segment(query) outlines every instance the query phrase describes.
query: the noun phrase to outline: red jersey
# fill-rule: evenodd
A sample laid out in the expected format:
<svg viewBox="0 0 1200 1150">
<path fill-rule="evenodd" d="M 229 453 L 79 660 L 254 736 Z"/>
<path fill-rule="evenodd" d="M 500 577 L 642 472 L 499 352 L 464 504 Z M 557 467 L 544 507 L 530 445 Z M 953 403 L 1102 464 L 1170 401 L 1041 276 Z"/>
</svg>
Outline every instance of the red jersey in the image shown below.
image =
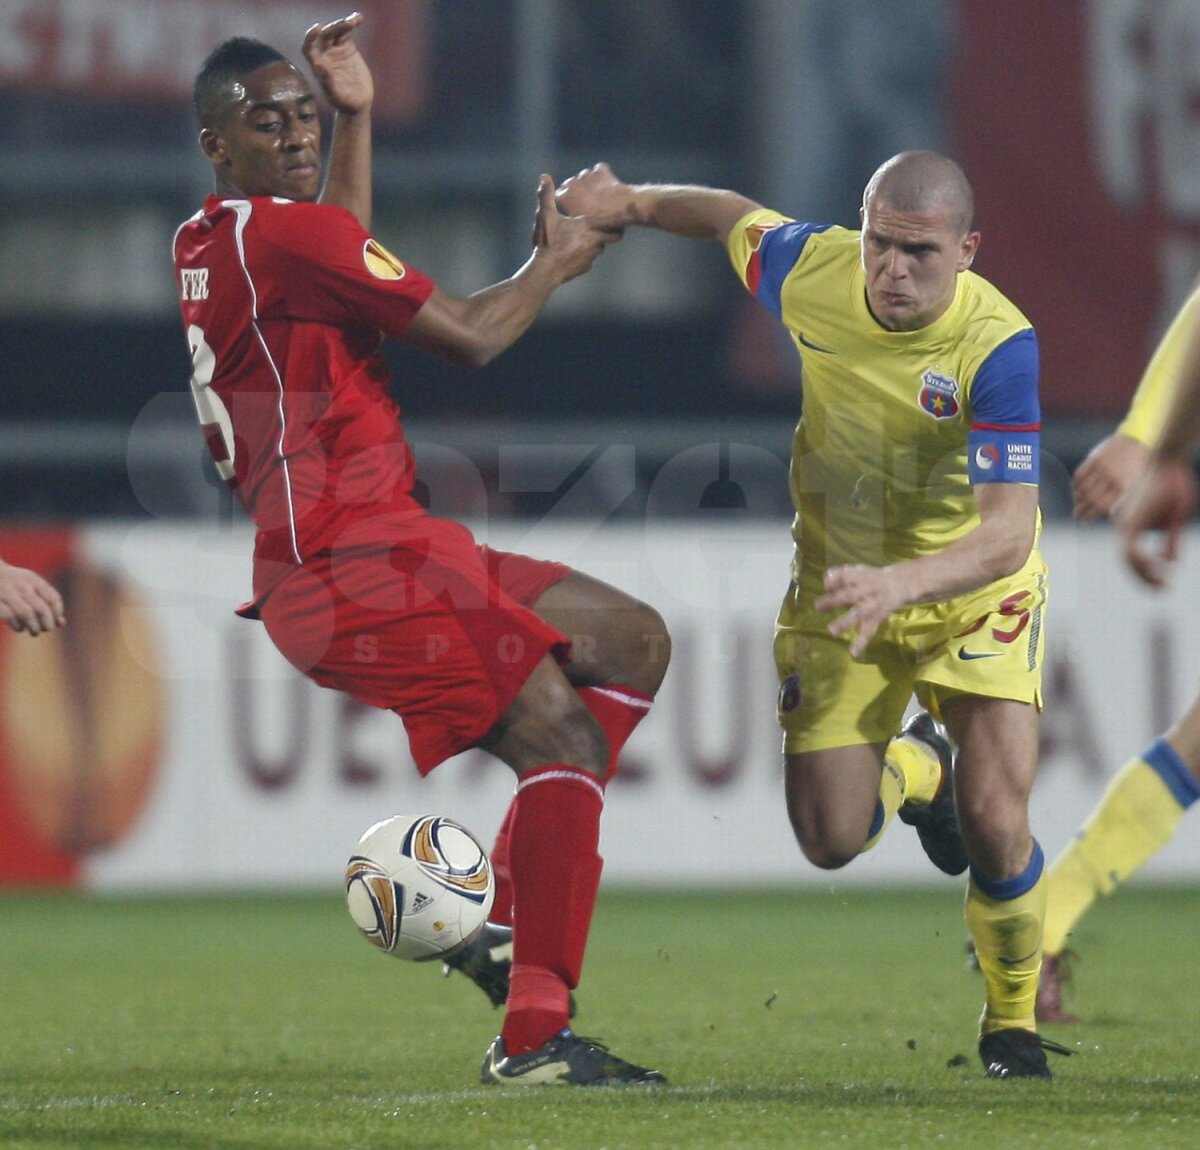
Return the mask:
<svg viewBox="0 0 1200 1150">
<path fill-rule="evenodd" d="M 389 254 L 341 207 L 260 197 L 238 199 L 209 196 L 202 211 L 182 225 L 175 237 L 174 255 L 182 316 L 193 359 L 192 391 L 205 437 L 221 477 L 234 486 L 256 525 L 255 598 L 260 599 L 283 575 L 382 515 L 401 518 L 422 513 L 412 496 L 413 462 L 388 385 L 390 377 L 381 353 L 382 335 L 400 337 L 436 286 L 428 277 Z"/>
</svg>

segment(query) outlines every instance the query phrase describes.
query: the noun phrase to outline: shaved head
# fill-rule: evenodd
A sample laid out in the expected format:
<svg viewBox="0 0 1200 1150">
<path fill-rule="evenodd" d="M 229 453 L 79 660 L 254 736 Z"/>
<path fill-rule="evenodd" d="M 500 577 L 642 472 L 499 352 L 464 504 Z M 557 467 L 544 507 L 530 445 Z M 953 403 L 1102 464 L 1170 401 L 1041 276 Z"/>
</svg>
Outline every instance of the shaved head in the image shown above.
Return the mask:
<svg viewBox="0 0 1200 1150">
<path fill-rule="evenodd" d="M 259 41 L 243 37 L 236 37 L 225 42 L 212 51 L 205 61 L 194 82 L 193 99 L 200 125 L 204 128 L 211 128 L 221 124 L 231 108 L 245 97 L 245 89 L 241 82 L 250 73 L 267 64 L 280 61 L 290 63 L 282 53 L 270 46 Z"/>
<path fill-rule="evenodd" d="M 969 183 L 961 168 L 952 160 L 936 152 L 920 150 L 899 153 L 883 163 L 872 176 L 864 190 L 863 205 L 865 209 L 872 202 L 883 203 L 900 212 L 925 214 L 945 210 L 958 235 L 964 235 L 971 230 L 974 211 L 973 194 Z"/>
</svg>

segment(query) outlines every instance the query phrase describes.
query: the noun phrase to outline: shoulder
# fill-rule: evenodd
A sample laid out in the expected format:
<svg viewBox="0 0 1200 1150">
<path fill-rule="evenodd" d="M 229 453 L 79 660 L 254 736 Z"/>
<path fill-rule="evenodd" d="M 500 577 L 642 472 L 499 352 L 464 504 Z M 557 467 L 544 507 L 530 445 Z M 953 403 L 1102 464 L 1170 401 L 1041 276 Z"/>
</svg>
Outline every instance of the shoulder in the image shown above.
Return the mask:
<svg viewBox="0 0 1200 1150">
<path fill-rule="evenodd" d="M 857 251 L 857 234 L 835 225 L 820 222 L 800 221 L 768 208 L 759 208 L 742 217 L 731 231 L 728 240 L 731 250 L 738 249 L 752 253 L 761 253 L 775 261 L 788 259 L 795 260 L 812 243 L 837 247 L 848 242 Z"/>
<path fill-rule="evenodd" d="M 768 209 L 757 209 L 743 217 L 732 229 L 727 241 L 728 254 L 735 268 L 752 294 L 778 316 L 780 308 L 780 292 L 803 261 L 805 268 L 811 263 L 811 250 L 830 243 L 836 249 L 847 234 L 844 229 L 828 224 L 797 221 Z"/>
<path fill-rule="evenodd" d="M 276 240 L 289 240 L 298 237 L 309 242 L 327 233 L 366 235 L 351 212 L 339 206 L 266 197 L 257 197 L 241 201 L 223 201 L 245 215 L 248 225 L 252 226 L 265 237 Z"/>
<path fill-rule="evenodd" d="M 1023 329 L 1032 329 L 1033 325 L 1017 305 L 1010 300 L 1001 290 L 984 277 L 972 271 L 965 271 L 963 276 L 967 305 L 965 314 L 968 322 L 981 326 L 1007 330 L 1007 336 Z"/>
</svg>

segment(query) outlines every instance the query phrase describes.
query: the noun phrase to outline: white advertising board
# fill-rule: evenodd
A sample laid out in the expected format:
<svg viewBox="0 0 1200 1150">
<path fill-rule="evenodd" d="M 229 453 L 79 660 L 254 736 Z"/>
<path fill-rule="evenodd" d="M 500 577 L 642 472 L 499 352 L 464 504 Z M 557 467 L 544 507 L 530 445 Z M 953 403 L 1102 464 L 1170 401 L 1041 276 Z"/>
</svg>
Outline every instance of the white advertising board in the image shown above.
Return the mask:
<svg viewBox="0 0 1200 1150">
<path fill-rule="evenodd" d="M 81 540 L 89 562 L 116 575 L 148 617 L 167 720 L 160 760 L 142 809 L 120 841 L 88 856 L 83 884 L 101 890 L 275 886 L 337 888 L 346 856 L 362 831 L 378 818 L 397 812 L 449 814 L 490 840 L 513 788 L 508 769 L 480 752 L 469 752 L 419 779 L 399 719 L 309 684 L 277 656 L 259 625 L 232 615 L 248 592 L 250 537 L 245 528 L 157 525 L 83 527 Z M 774 611 L 785 586 L 790 547 L 786 526 L 724 520 L 710 524 L 676 521 L 648 527 L 504 526 L 478 535 L 497 546 L 564 560 L 632 592 L 660 609 L 672 630 L 675 656 L 657 705 L 629 743 L 622 772 L 609 789 L 602 840 L 607 882 L 648 885 L 938 882 L 908 828 L 896 823 L 879 847 L 836 874 L 821 872 L 801 858 L 783 808 L 770 643 Z M 1033 828 L 1050 858 L 1071 837 L 1115 769 L 1149 742 L 1191 698 L 1200 652 L 1200 534 L 1188 538 L 1174 590 L 1157 595 L 1142 589 L 1123 571 L 1110 528 L 1062 523 L 1049 526 L 1043 543 L 1052 571 L 1042 764 L 1033 800 Z M 1200 838 L 1185 831 L 1144 870 L 1150 878 L 1200 875 Z"/>
</svg>

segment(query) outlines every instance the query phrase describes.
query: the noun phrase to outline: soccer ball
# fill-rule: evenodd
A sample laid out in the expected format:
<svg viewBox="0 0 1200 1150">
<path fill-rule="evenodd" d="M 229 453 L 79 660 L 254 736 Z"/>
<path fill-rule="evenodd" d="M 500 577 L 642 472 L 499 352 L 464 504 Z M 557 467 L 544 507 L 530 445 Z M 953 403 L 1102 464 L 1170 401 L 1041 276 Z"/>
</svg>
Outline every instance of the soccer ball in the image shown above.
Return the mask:
<svg viewBox="0 0 1200 1150">
<path fill-rule="evenodd" d="M 367 941 L 389 955 L 417 961 L 441 958 L 470 943 L 482 928 L 493 903 L 495 888 L 491 866 L 485 850 L 469 830 L 449 818 L 431 815 L 415 816 L 397 815 L 374 824 L 362 836 L 348 862 L 345 877 L 348 912 Z"/>
</svg>

